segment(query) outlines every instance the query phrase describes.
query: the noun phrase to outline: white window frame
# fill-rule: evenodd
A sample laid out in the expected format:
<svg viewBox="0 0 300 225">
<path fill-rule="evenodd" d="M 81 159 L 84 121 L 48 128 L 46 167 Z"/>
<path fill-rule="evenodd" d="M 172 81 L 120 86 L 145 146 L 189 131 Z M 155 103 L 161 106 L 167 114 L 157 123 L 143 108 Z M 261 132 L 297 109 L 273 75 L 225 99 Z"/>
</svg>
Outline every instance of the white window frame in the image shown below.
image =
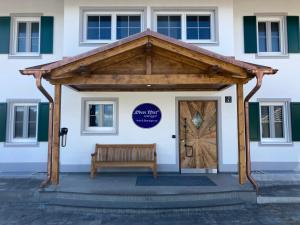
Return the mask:
<svg viewBox="0 0 300 225">
<path fill-rule="evenodd" d="M 261 144 L 287 144 L 291 142 L 291 138 L 290 119 L 289 101 L 260 101 L 259 104 L 260 126 Z M 267 107 L 274 106 L 282 106 L 283 108 L 283 127 L 284 137 L 282 138 L 263 138 L 262 131 L 262 122 L 261 107 L 264 106 L 269 106 Z M 274 126 L 273 120 L 270 115 L 270 129 L 274 129 L 273 124 Z"/>
<path fill-rule="evenodd" d="M 82 134 L 117 134 L 118 130 L 118 103 L 117 99 L 107 99 L 99 100 L 83 99 L 82 108 L 83 106 L 82 113 L 83 111 L 82 126 Z M 112 104 L 113 106 L 113 126 L 111 127 L 90 127 L 89 124 L 89 105 L 91 104 Z"/>
<path fill-rule="evenodd" d="M 10 104 L 9 102 L 8 112 L 8 116 L 7 133 L 8 135 L 6 143 L 21 144 L 36 144 L 38 141 L 38 122 L 39 110 L 38 103 L 29 103 L 15 102 L 11 102 Z M 36 133 L 35 138 L 15 138 L 14 135 L 15 115 L 15 107 L 17 107 L 18 106 L 24 106 L 26 107 L 35 106 L 37 110 L 36 119 Z M 24 129 L 28 130 L 28 113 L 25 112 L 24 119 L 25 117 L 25 122 L 24 122 L 26 125 Z"/>
<path fill-rule="evenodd" d="M 166 16 L 181 16 L 181 38 L 180 40 L 190 43 L 201 44 L 213 44 L 217 42 L 216 18 L 216 14 L 215 10 L 202 10 L 198 11 L 154 11 L 153 15 L 154 19 L 153 25 L 155 31 L 157 32 L 157 17 L 165 15 Z M 187 16 L 210 16 L 211 20 L 211 39 L 205 39 L 193 40 L 187 39 Z"/>
<path fill-rule="evenodd" d="M 41 31 L 41 24 L 40 17 L 16 16 L 14 17 L 12 17 L 12 41 L 11 39 L 12 46 L 10 51 L 10 55 L 15 56 L 38 56 L 40 55 L 40 51 Z M 39 33 L 38 52 L 17 52 L 17 45 L 18 37 L 17 39 L 18 31 L 18 23 L 21 22 L 28 22 L 26 23 L 38 22 L 39 24 Z M 28 47 L 28 44 L 30 40 L 30 32 L 26 31 L 27 33 L 27 35 L 26 40 L 27 38 L 26 48 L 28 49 L 30 45 Z"/>
<path fill-rule="evenodd" d="M 103 44 L 107 43 L 111 43 L 118 40 L 117 37 L 117 16 L 140 16 L 141 20 L 141 31 L 142 33 L 145 29 L 144 13 L 141 11 L 100 11 L 94 10 L 96 11 L 89 11 L 89 10 L 83 12 L 82 33 L 82 43 L 89 43 L 94 44 L 103 43 Z M 88 16 L 111 16 L 111 39 L 103 40 L 88 40 L 87 37 L 87 26 Z"/>
<path fill-rule="evenodd" d="M 257 53 L 258 51 L 257 55 L 260 56 L 283 56 L 287 55 L 287 38 L 286 17 L 284 16 L 257 16 Z M 258 23 L 261 22 L 279 22 L 280 42 L 280 52 L 270 52 L 272 51 L 264 52 L 260 52 L 259 45 L 259 32 Z M 271 28 L 270 27 L 269 29 L 267 25 L 267 48 L 270 48 L 271 43 L 270 38 L 271 40 L 270 31 Z"/>
</svg>

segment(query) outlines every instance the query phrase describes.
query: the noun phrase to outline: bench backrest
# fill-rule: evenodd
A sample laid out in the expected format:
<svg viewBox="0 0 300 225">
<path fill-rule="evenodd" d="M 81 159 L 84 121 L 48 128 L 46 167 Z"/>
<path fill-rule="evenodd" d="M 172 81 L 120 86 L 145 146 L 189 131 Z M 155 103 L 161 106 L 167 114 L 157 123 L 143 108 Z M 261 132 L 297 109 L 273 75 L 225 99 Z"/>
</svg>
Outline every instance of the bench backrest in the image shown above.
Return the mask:
<svg viewBox="0 0 300 225">
<path fill-rule="evenodd" d="M 95 154 L 96 156 L 96 161 L 115 162 L 146 161 L 153 161 L 155 160 L 156 144 L 116 144 L 110 145 L 100 144 L 96 144 Z"/>
</svg>

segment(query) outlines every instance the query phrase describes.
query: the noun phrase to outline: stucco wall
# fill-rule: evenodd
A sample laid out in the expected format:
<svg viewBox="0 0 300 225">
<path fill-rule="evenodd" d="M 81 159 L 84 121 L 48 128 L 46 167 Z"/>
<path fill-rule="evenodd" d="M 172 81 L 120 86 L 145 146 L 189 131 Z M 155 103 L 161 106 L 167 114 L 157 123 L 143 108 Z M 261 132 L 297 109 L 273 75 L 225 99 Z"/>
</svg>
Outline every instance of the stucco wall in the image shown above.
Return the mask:
<svg viewBox="0 0 300 225">
<path fill-rule="evenodd" d="M 237 59 L 249 61 L 259 64 L 272 66 L 279 69 L 278 75 L 271 77 L 266 77 L 262 88 L 253 99 L 262 98 L 289 98 L 293 101 L 300 101 L 298 86 L 299 80 L 297 72 L 297 68 L 300 58 L 300 54 L 290 54 L 288 58 L 274 59 L 258 59 L 252 54 L 246 56 L 243 52 L 243 16 L 261 12 L 287 13 L 291 15 L 300 15 L 300 9 L 298 0 L 290 0 L 284 1 L 278 0 L 254 1 L 232 0 L 191 0 L 187 1 L 147 0 L 142 1 L 134 0 L 104 0 L 100 1 L 94 0 L 54 0 L 50 1 L 42 0 L 29 0 L 25 1 L 13 0 L 8 1 L 0 0 L 0 16 L 7 16 L 11 13 L 42 13 L 46 15 L 55 17 L 54 40 L 54 54 L 44 55 L 39 59 L 12 59 L 5 55 L 0 55 L 1 78 L 0 89 L 0 102 L 4 102 L 8 99 L 13 98 L 39 99 L 46 101 L 36 89 L 33 78 L 21 76 L 17 70 L 30 66 L 46 63 L 60 59 L 64 56 L 72 56 L 94 48 L 101 45 L 86 46 L 80 45 L 79 35 L 80 21 L 80 7 L 139 7 L 146 8 L 147 16 L 146 28 L 152 28 L 151 9 L 165 7 L 188 9 L 205 7 L 217 9 L 218 33 L 218 45 L 201 45 L 201 47 L 229 56 L 235 55 Z M 79 93 L 67 88 L 63 88 L 62 109 L 62 126 L 69 127 L 68 142 L 67 147 L 61 149 L 61 162 L 63 170 L 74 170 L 87 169 L 90 162 L 90 155 L 96 142 L 103 143 L 149 143 L 156 142 L 158 146 L 158 162 L 168 168 L 176 168 L 176 140 L 170 137 L 176 130 L 175 109 L 176 97 L 190 96 L 209 97 L 221 97 L 221 136 L 219 142 L 219 163 L 222 171 L 236 171 L 237 155 L 237 135 L 235 86 L 221 92 L 203 92 L 131 93 Z M 81 110 L 81 97 L 119 97 L 119 134 L 115 136 L 80 136 Z M 40 143 L 38 147 L 6 147 L 0 142 L 0 163 L 10 163 L 14 165 L 8 168 L 16 170 L 24 170 L 24 165 L 19 163 L 36 163 L 36 165 L 25 167 L 30 170 L 36 168 L 45 168 L 47 143 Z M 252 159 L 256 169 L 260 162 L 269 163 L 271 169 L 276 169 L 277 162 L 291 163 L 297 170 L 300 160 L 300 144 L 273 146 L 262 146 L 257 143 L 252 143 Z M 156 127 L 149 130 L 144 130 L 135 126 L 131 119 L 131 114 L 134 107 L 143 102 L 152 102 L 162 109 L 162 122 Z M 233 102 L 228 104 L 224 103 L 224 96 L 233 96 Z M 254 80 L 245 87 L 246 94 L 254 84 Z M 53 88 L 44 81 L 48 90 L 52 93 Z M 0 167 L 0 171 L 5 170 L 5 166 Z M 75 167 L 71 165 L 83 165 Z"/>
<path fill-rule="evenodd" d="M 273 67 L 279 69 L 279 73 L 274 76 L 269 76 L 265 77 L 261 90 L 253 97 L 253 101 L 255 101 L 259 98 L 288 98 L 295 102 L 300 102 L 300 97 L 299 86 L 300 78 L 298 70 L 300 59 L 300 54 L 289 54 L 288 57 L 282 58 L 258 58 L 253 54 L 244 54 L 243 51 L 244 47 L 243 40 L 243 16 L 253 15 L 256 13 L 274 13 L 285 14 L 293 16 L 300 16 L 299 0 L 287 0 L 289 1 L 273 0 L 261 1 L 257 0 L 247 1 L 235 0 L 234 4 L 235 50 L 235 54 L 236 58 L 243 60 Z M 272 145 L 264 146 L 257 143 L 252 143 L 252 160 L 258 162 L 295 162 L 295 169 L 299 169 L 300 155 L 300 142 L 294 142 L 293 144 L 285 145 Z M 246 86 L 245 90 L 246 94 L 255 84 L 255 81 L 252 81 Z"/>
</svg>

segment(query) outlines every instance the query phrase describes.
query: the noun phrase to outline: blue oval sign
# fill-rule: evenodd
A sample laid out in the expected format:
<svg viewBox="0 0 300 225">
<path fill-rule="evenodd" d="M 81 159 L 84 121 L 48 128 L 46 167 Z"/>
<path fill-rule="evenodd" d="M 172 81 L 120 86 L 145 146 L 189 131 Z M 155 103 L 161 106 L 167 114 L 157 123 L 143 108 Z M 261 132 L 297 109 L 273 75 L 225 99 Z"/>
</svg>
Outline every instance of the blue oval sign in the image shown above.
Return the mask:
<svg viewBox="0 0 300 225">
<path fill-rule="evenodd" d="M 132 118 L 135 124 L 140 127 L 143 128 L 150 128 L 154 127 L 160 122 L 161 118 L 161 112 L 159 108 L 155 105 L 150 103 L 143 103 L 145 104 L 138 105 L 134 110 L 132 114 Z"/>
</svg>

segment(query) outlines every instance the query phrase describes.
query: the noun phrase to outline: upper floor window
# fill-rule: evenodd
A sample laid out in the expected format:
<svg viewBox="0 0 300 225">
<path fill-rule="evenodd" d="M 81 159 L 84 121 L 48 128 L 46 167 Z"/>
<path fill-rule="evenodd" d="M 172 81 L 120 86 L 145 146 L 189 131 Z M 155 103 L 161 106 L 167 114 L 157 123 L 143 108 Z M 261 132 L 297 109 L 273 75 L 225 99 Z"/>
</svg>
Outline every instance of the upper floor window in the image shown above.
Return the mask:
<svg viewBox="0 0 300 225">
<path fill-rule="evenodd" d="M 83 26 L 82 41 L 85 43 L 106 43 L 124 38 L 137 33 L 141 32 L 143 29 L 143 25 L 142 12 L 131 12 L 127 11 L 123 12 L 114 12 L 116 11 L 110 12 L 102 12 L 83 11 Z"/>
<path fill-rule="evenodd" d="M 288 111 L 288 102 L 261 102 L 260 104 L 261 138 L 262 142 L 265 143 L 277 143 L 288 142 L 289 140 L 289 134 Z"/>
<path fill-rule="evenodd" d="M 161 33 L 170 37 L 178 39 L 181 39 L 181 33 L 182 29 L 181 20 L 181 16 L 179 15 L 158 15 L 157 18 L 157 32 Z"/>
<path fill-rule="evenodd" d="M 216 41 L 215 13 L 213 9 L 210 11 L 204 11 L 194 12 L 196 11 L 188 12 L 181 12 L 159 11 L 155 12 L 155 25 L 154 29 L 158 32 L 173 38 L 180 39 L 188 42 L 195 43 L 215 43 Z"/>
<path fill-rule="evenodd" d="M 12 54 L 15 55 L 34 55 L 39 54 L 40 48 L 39 50 L 40 42 L 40 18 L 38 17 L 15 17 L 13 21 L 13 27 Z"/>
<path fill-rule="evenodd" d="M 286 41 L 285 22 L 284 17 L 258 17 L 257 20 L 258 38 L 257 36 L 258 42 L 258 54 L 261 55 L 281 55 L 286 53 Z"/>
</svg>

